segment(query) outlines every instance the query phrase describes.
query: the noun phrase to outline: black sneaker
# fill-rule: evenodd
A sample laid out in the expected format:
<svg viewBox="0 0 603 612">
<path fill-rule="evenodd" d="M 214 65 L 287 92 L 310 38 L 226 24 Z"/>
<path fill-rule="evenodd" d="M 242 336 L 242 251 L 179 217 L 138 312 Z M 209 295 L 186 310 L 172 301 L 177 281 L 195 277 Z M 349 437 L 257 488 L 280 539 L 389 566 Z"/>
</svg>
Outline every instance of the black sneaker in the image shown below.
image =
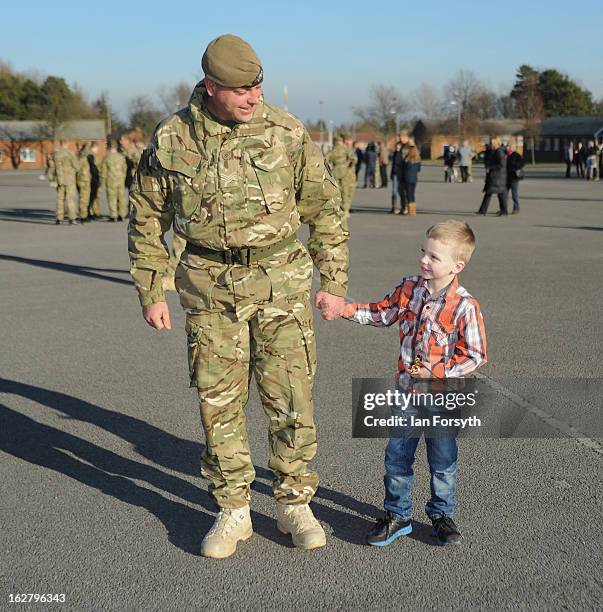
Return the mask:
<svg viewBox="0 0 603 612">
<path fill-rule="evenodd" d="M 462 543 L 461 535 L 452 518 L 444 514 L 440 517 L 432 520 L 433 528 L 433 536 L 437 538 L 437 544 L 442 546 L 449 545 L 458 545 Z"/>
<path fill-rule="evenodd" d="M 387 511 L 383 517 L 378 519 L 375 526 L 368 532 L 366 540 L 369 545 L 381 547 L 387 546 L 401 536 L 406 535 L 412 532 L 412 525 L 410 519 L 402 519 Z"/>
<path fill-rule="evenodd" d="M 62 221 L 57 219 L 55 222 L 56 225 L 61 225 L 62 223 Z"/>
<path fill-rule="evenodd" d="M 117 219 L 118 222 L 122 222 L 123 220 L 124 219 L 120 216 L 118 216 Z"/>
</svg>

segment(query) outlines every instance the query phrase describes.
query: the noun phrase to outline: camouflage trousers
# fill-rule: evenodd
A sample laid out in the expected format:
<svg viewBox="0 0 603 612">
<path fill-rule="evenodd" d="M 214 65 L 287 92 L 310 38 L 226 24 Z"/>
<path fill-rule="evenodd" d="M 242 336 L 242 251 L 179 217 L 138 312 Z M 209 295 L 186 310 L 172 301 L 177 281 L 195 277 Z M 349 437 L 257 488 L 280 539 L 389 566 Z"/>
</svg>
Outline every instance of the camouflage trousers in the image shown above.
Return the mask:
<svg viewBox="0 0 603 612">
<path fill-rule="evenodd" d="M 356 187 L 355 177 L 351 179 L 337 180 L 340 188 L 342 200 L 342 209 L 344 213 L 342 224 L 344 230 L 349 236 L 349 220 L 353 197 Z"/>
<path fill-rule="evenodd" d="M 191 386 L 197 387 L 206 446 L 202 461 L 202 474 L 212 482 L 210 488 L 219 506 L 234 509 L 250 502 L 250 489 L 255 473 L 249 449 L 245 413 L 250 381 L 255 378 L 265 413 L 268 418 L 269 466 L 274 473 L 273 492 L 277 501 L 284 504 L 308 503 L 318 488 L 318 475 L 307 466 L 316 453 L 316 436 L 313 418 L 312 390 L 316 365 L 316 354 L 309 293 L 312 273 L 312 262 L 304 247 L 296 242 L 267 259 L 249 266 L 218 264 L 184 253 L 176 273 L 176 284 L 182 304 L 187 311 L 186 325 Z"/>
<path fill-rule="evenodd" d="M 119 216 L 125 218 L 127 214 L 127 211 L 125 195 L 125 187 L 123 183 L 119 183 L 115 184 L 107 184 L 106 188 L 106 192 L 109 211 L 109 216 L 114 219 Z"/>
<path fill-rule="evenodd" d="M 56 219 L 59 221 L 63 221 L 65 212 L 65 206 L 67 209 L 67 215 L 69 220 L 74 220 L 76 217 L 76 206 L 75 199 L 76 187 L 74 183 L 69 183 L 67 184 L 58 184 L 56 190 L 57 190 L 56 207 Z"/>
<path fill-rule="evenodd" d="M 91 185 L 90 181 L 78 181 L 79 201 L 79 215 L 82 220 L 87 218 L 89 213 L 90 196 L 91 190 Z"/>
</svg>

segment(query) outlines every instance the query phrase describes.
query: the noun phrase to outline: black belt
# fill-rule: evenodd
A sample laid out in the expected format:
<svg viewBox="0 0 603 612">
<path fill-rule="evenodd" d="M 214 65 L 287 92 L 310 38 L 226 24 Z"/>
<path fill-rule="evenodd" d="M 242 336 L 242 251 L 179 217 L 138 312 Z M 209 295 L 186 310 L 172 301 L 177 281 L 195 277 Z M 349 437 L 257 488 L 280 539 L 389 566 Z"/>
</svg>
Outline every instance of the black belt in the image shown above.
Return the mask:
<svg viewBox="0 0 603 612">
<path fill-rule="evenodd" d="M 265 258 L 287 246 L 296 240 L 296 234 L 294 234 L 276 243 L 262 247 L 233 248 L 225 250 L 215 250 L 200 246 L 187 242 L 185 249 L 187 253 L 218 262 L 229 264 L 249 265 Z"/>
</svg>

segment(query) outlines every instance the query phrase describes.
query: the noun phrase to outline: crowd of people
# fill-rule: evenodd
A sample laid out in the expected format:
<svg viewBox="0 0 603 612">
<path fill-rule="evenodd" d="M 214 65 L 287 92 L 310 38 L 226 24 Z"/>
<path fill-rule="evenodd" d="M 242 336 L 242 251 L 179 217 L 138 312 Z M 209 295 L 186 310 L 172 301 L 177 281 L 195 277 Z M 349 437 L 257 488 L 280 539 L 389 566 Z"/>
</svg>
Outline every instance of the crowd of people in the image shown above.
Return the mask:
<svg viewBox="0 0 603 612">
<path fill-rule="evenodd" d="M 106 193 L 110 222 L 121 222 L 128 216 L 128 207 L 125 195 L 125 189 L 129 189 L 134 178 L 144 147 L 142 143 L 123 137 L 117 142 L 109 141 L 104 158 L 100 158 L 98 145 L 94 143 L 85 143 L 80 145 L 77 154 L 70 150 L 65 141 L 60 141 L 47 160 L 47 176 L 50 184 L 56 188 L 56 225 L 62 225 L 66 212 L 69 225 L 75 225 L 102 218 L 100 207 L 100 196 L 104 186 Z"/>
<path fill-rule="evenodd" d="M 586 146 L 580 140 L 576 144 L 571 141 L 564 146 L 563 151 L 563 160 L 566 165 L 566 178 L 571 178 L 571 173 L 572 167 L 574 167 L 576 176 L 590 181 L 596 181 L 600 180 L 601 167 L 603 169 L 603 143 L 599 143 L 594 140 L 588 140 Z"/>
<path fill-rule="evenodd" d="M 392 187 L 391 204 L 390 214 L 411 215 L 416 214 L 416 187 L 421 166 L 421 156 L 415 142 L 404 129 L 394 145 L 394 150 L 390 152 L 385 142 L 369 142 L 364 150 L 356 143 L 352 143 L 355 155 L 355 175 L 357 180 L 363 165 L 365 166 L 364 183 L 363 188 L 377 188 L 376 176 L 379 178 L 379 188 L 387 188 L 388 184 L 388 173 L 391 180 Z M 377 164 L 380 168 L 377 176 Z"/>
</svg>

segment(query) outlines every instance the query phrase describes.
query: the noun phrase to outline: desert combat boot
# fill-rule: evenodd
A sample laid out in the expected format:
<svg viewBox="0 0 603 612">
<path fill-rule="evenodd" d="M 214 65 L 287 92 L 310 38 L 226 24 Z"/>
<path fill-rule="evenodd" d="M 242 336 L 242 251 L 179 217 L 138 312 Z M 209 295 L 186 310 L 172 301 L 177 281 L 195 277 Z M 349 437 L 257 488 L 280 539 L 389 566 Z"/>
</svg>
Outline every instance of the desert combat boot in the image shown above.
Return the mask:
<svg viewBox="0 0 603 612">
<path fill-rule="evenodd" d="M 284 505 L 277 502 L 277 527 L 283 534 L 291 534 L 293 543 L 295 546 L 305 550 L 310 550 L 325 546 L 326 542 L 326 537 L 323 528 L 314 516 L 308 504 Z"/>
<path fill-rule="evenodd" d="M 236 551 L 237 541 L 249 539 L 253 533 L 250 515 L 250 508 L 248 505 L 241 508 L 233 509 L 222 508 L 219 513 L 212 527 L 203 540 L 201 546 L 201 555 L 205 557 L 216 558 L 225 558 L 230 556 Z"/>
</svg>

